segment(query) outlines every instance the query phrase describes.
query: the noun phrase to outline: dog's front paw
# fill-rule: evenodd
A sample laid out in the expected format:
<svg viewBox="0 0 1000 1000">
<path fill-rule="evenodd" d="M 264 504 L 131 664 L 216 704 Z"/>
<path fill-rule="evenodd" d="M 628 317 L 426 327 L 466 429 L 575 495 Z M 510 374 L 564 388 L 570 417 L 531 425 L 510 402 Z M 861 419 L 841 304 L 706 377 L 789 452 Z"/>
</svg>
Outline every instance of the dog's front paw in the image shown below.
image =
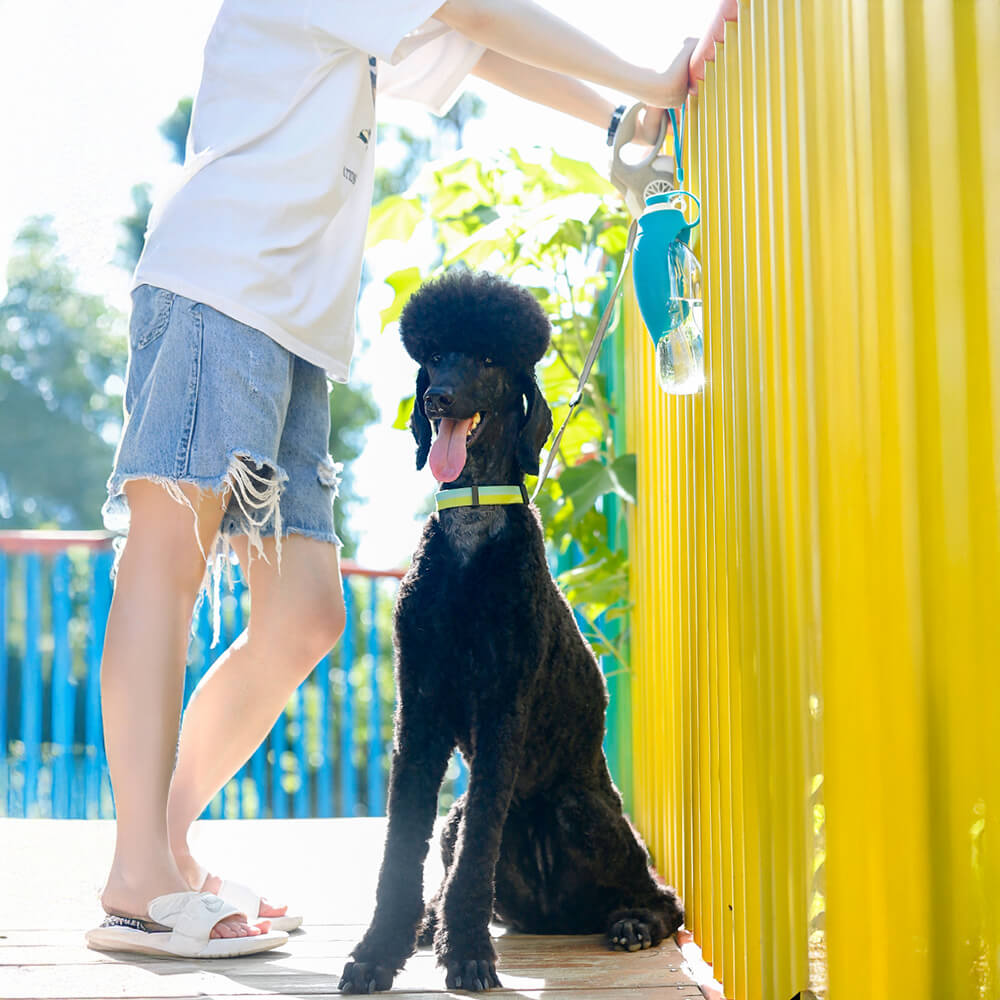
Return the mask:
<svg viewBox="0 0 1000 1000">
<path fill-rule="evenodd" d="M 344 993 L 367 993 L 390 990 L 396 971 L 390 967 L 373 963 L 349 961 L 345 966 L 339 984 L 339 989 Z"/>
<path fill-rule="evenodd" d="M 446 985 L 448 989 L 460 989 L 473 992 L 479 992 L 501 987 L 494 961 L 487 960 L 444 961 L 446 972 Z"/>
<path fill-rule="evenodd" d="M 613 950 L 623 950 L 632 952 L 650 948 L 664 938 L 662 923 L 652 912 L 640 909 L 620 912 L 613 915 L 607 933 L 608 946 Z"/>
</svg>

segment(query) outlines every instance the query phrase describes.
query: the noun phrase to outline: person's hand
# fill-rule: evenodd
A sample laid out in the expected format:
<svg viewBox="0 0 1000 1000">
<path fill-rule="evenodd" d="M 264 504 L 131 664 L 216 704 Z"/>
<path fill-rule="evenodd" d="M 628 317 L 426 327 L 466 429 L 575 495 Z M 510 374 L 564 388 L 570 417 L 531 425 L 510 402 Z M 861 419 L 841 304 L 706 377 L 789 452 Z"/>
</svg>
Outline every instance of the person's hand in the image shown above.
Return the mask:
<svg viewBox="0 0 1000 1000">
<path fill-rule="evenodd" d="M 689 90 L 689 67 L 691 58 L 699 40 L 695 38 L 687 38 L 665 71 L 652 74 L 648 90 L 636 96 L 646 104 L 658 108 L 669 108 L 680 107 L 685 103 Z"/>
</svg>

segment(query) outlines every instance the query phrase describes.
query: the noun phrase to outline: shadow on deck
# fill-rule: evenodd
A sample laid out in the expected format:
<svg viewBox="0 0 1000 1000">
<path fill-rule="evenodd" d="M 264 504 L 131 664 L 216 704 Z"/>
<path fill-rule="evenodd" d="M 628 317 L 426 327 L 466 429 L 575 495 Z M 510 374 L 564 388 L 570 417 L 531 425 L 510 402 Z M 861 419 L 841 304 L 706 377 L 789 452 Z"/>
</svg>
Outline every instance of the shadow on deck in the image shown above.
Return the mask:
<svg viewBox="0 0 1000 1000">
<path fill-rule="evenodd" d="M 363 931 L 371 914 L 384 834 L 384 819 L 203 821 L 197 825 L 194 841 L 200 858 L 217 872 L 246 882 L 276 899 L 287 900 L 307 921 L 284 948 L 257 956 L 208 962 L 127 958 L 90 951 L 83 945 L 83 931 L 100 921 L 98 893 L 113 851 L 114 825 L 108 821 L 34 820 L 0 819 L 0 995 L 7 1000 L 118 998 L 271 997 L 334 995 L 346 956 Z M 606 952 L 598 937 L 553 937 L 507 934 L 495 927 L 502 987 L 491 995 L 517 995 L 538 1000 L 702 1000 L 702 993 L 684 971 L 682 955 L 673 940 L 649 951 L 631 954 Z M 403 998 L 448 995 L 431 951 L 417 951 L 397 979 L 392 996 Z M 426 883 L 431 892 L 442 874 L 434 843 L 428 861 Z"/>
</svg>

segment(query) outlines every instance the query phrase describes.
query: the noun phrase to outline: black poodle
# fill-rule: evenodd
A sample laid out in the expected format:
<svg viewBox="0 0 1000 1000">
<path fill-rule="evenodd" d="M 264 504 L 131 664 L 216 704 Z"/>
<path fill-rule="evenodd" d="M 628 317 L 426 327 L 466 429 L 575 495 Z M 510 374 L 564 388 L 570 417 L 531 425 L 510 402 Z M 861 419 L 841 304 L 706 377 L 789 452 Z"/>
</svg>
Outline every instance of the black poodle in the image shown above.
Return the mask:
<svg viewBox="0 0 1000 1000">
<path fill-rule="evenodd" d="M 494 916 L 515 931 L 552 934 L 606 933 L 609 946 L 633 951 L 655 945 L 682 925 L 683 909 L 674 891 L 658 882 L 649 869 L 645 847 L 625 817 L 602 750 L 607 694 L 602 674 L 548 568 L 538 513 L 524 494 L 524 473 L 538 474 L 540 450 L 552 428 L 551 414 L 535 382 L 534 366 L 548 347 L 550 323 L 530 293 L 494 275 L 456 270 L 422 287 L 405 306 L 400 325 L 404 347 L 420 365 L 412 422 L 419 468 L 427 461 L 444 487 L 399 593 L 395 613 L 397 710 L 388 804 L 388 830 L 373 922 L 342 972 L 341 991 L 359 993 L 388 989 L 419 939 L 434 947 L 449 989 L 483 990 L 499 986 L 488 923 Z M 470 766 L 469 790 L 453 804 L 441 839 L 446 878 L 424 912 L 422 870 L 436 813 L 439 787 L 456 744 Z M 508 487 L 499 504 L 487 487 Z"/>
</svg>

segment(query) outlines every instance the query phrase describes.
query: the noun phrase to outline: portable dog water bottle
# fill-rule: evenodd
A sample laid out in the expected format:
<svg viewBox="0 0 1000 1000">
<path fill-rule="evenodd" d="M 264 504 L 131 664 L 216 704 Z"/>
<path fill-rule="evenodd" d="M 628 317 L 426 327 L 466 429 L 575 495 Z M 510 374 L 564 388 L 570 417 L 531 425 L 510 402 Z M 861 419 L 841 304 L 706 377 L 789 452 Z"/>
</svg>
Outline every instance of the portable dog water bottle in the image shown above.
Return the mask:
<svg viewBox="0 0 1000 1000">
<path fill-rule="evenodd" d="M 639 309 L 655 346 L 657 378 L 662 390 L 672 394 L 694 394 L 704 386 L 701 268 L 688 243 L 691 229 L 700 220 L 688 221 L 682 208 L 685 197 L 698 205 L 697 199 L 688 192 L 679 191 L 649 196 L 646 209 L 638 220 L 638 229 L 633 258 L 633 280 Z"/>
<path fill-rule="evenodd" d="M 638 114 L 643 105 L 635 105 L 626 112 L 616 133 L 611 166 L 611 180 L 624 195 L 629 210 L 637 219 L 638 230 L 633 252 L 633 279 L 639 309 L 655 346 L 658 384 L 669 394 L 694 394 L 704 386 L 701 268 L 688 243 L 691 230 L 700 220 L 700 201 L 689 192 L 675 190 L 675 179 L 681 179 L 682 136 L 675 111 L 668 112 L 674 131 L 674 157 L 659 152 L 666 135 L 667 115 L 663 121 L 657 142 L 644 159 L 632 165 L 623 161 L 620 150 L 634 138 Z M 693 222 L 686 219 L 685 210 L 693 205 L 698 210 Z"/>
</svg>

